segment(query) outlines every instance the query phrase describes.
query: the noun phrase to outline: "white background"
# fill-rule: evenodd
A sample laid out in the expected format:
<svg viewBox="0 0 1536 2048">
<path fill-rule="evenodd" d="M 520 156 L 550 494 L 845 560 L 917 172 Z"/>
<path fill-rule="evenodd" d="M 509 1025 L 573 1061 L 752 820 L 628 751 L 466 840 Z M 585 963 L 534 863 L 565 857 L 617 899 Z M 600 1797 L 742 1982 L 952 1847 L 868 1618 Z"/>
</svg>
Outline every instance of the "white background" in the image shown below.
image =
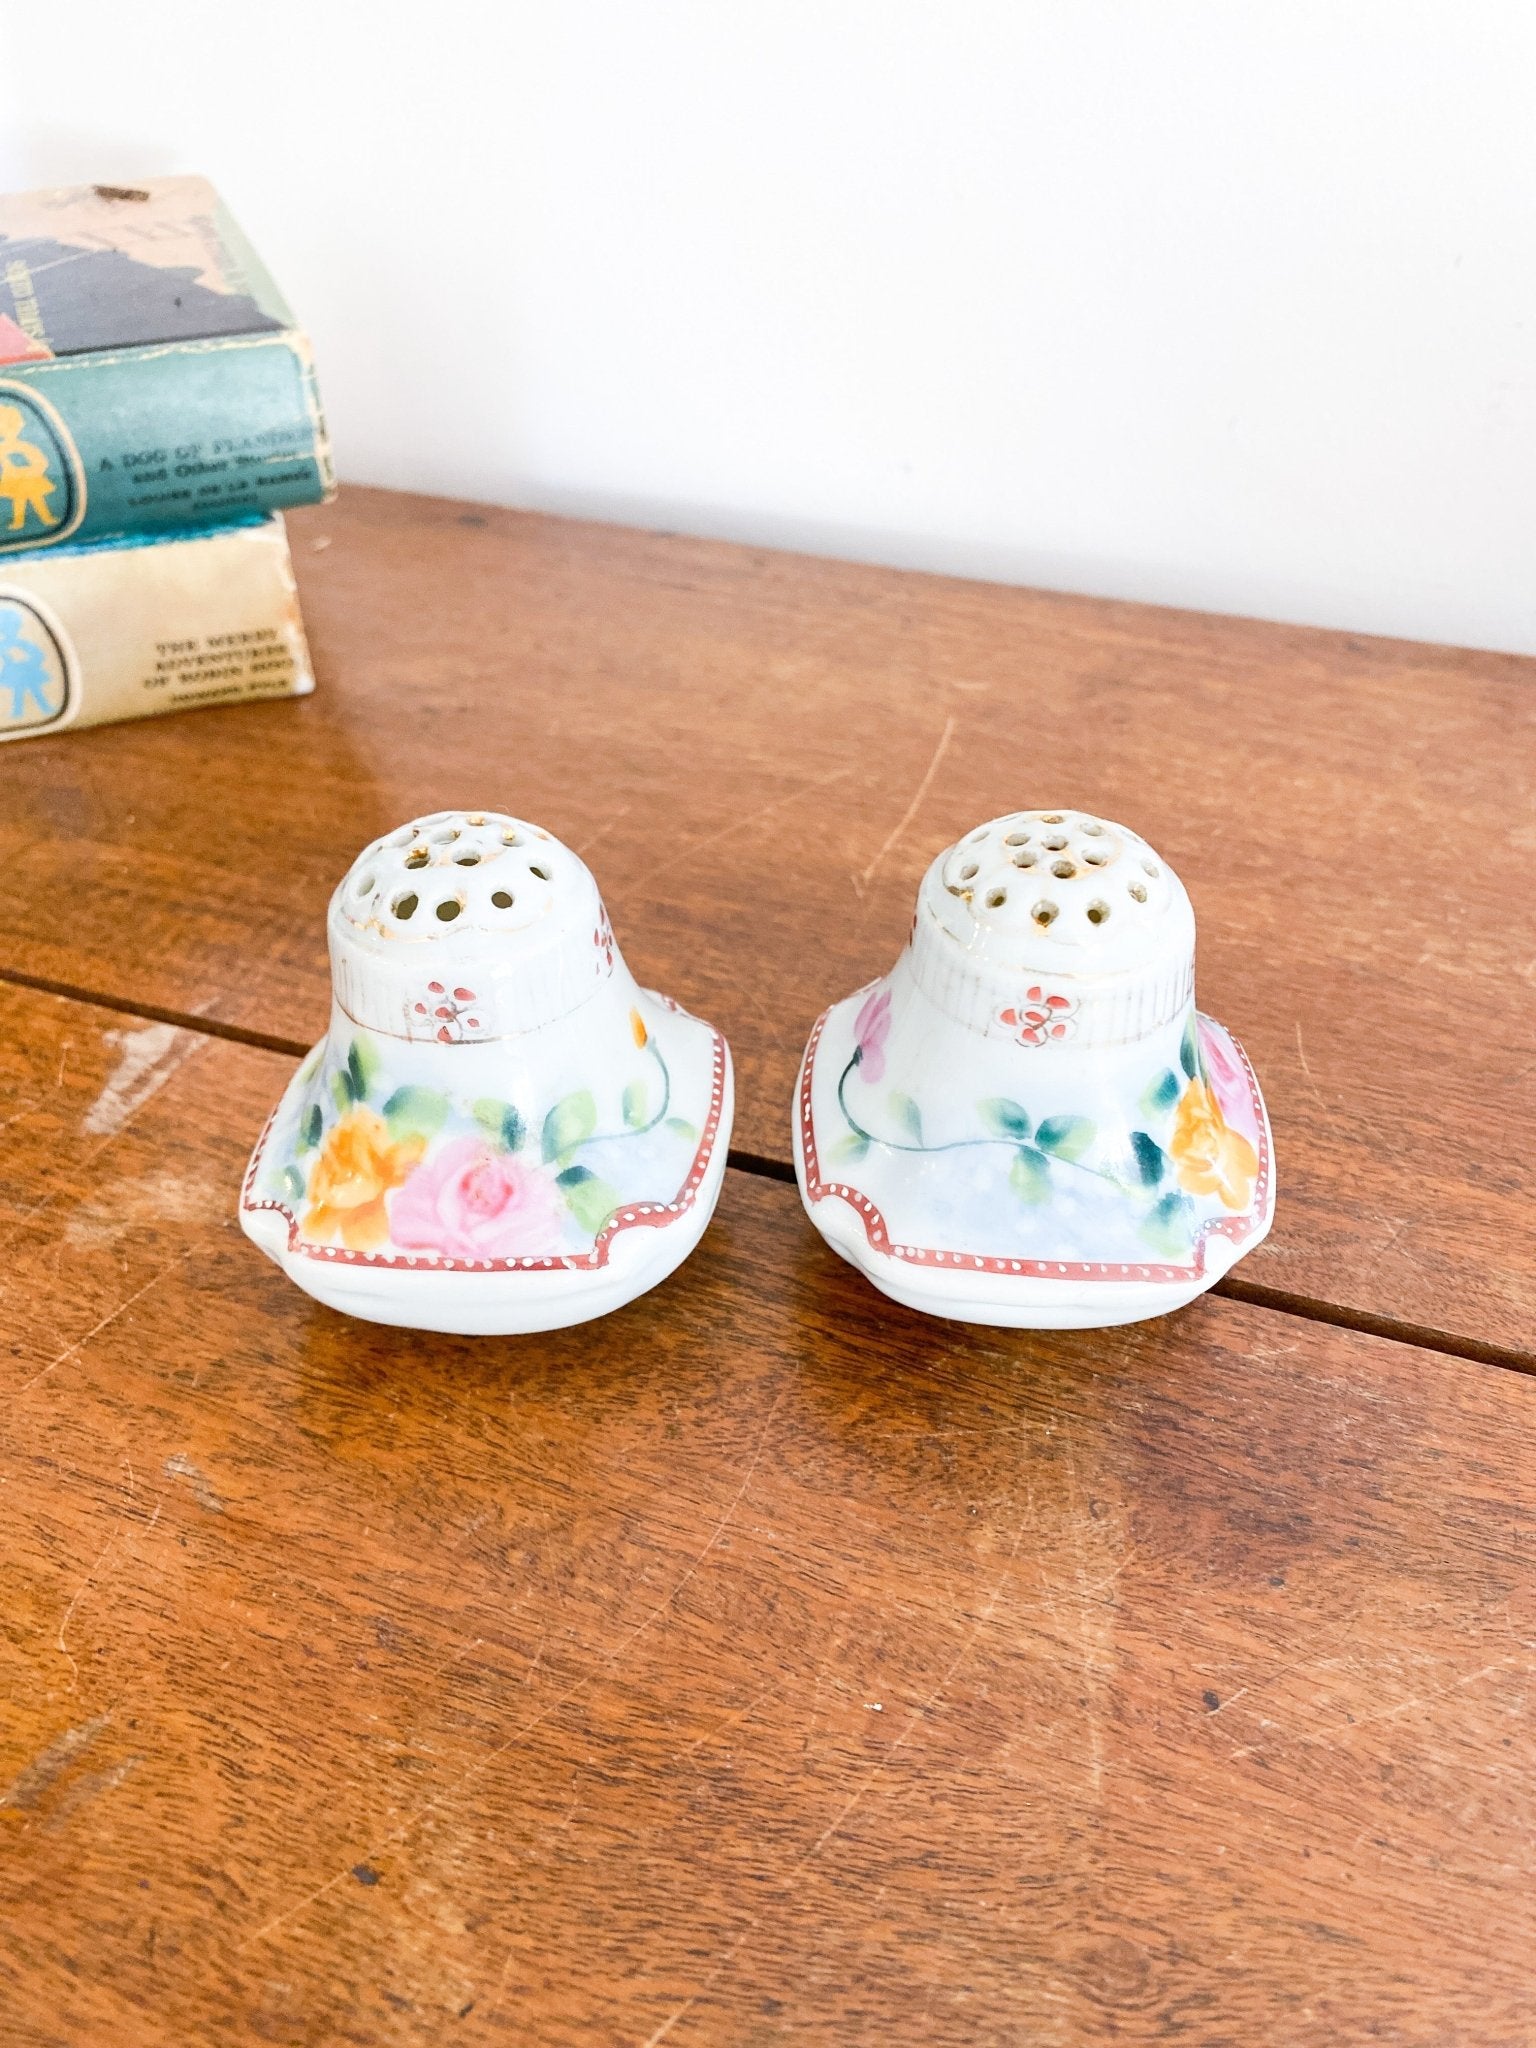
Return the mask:
<svg viewBox="0 0 1536 2048">
<path fill-rule="evenodd" d="M 427 5 L 333 0 L 33 0 L 0 8 L 0 188 L 203 170 L 216 181 L 313 333 L 342 477 L 1025 582 L 1536 652 L 1536 8 L 1527 0 L 557 0 Z"/>
</svg>

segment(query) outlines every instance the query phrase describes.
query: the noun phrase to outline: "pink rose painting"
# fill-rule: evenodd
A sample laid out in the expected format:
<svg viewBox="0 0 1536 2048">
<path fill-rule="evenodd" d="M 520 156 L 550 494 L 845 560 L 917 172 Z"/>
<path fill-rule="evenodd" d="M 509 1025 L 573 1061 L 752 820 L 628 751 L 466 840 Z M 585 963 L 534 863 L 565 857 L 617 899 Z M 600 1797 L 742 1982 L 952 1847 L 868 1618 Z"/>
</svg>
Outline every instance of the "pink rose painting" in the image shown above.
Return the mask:
<svg viewBox="0 0 1536 2048">
<path fill-rule="evenodd" d="M 862 1005 L 855 1022 L 856 1058 L 861 1067 L 864 1081 L 877 1084 L 885 1073 L 885 1046 L 890 1030 L 891 995 L 888 987 L 882 983 Z"/>
<path fill-rule="evenodd" d="M 480 1137 L 468 1136 L 450 1141 L 414 1171 L 391 1200 L 390 1221 L 392 1239 L 399 1248 L 435 1251 L 457 1259 L 474 1260 L 548 1256 L 561 1250 L 563 1203 L 551 1176 L 493 1148 Z"/>
<path fill-rule="evenodd" d="M 1252 1101 L 1252 1093 L 1246 1072 L 1232 1047 L 1223 1034 L 1202 1024 L 1200 1036 L 1201 1053 L 1211 1089 L 1225 1122 L 1231 1127 L 1252 1137 L 1257 1138 L 1257 1126 Z"/>
</svg>

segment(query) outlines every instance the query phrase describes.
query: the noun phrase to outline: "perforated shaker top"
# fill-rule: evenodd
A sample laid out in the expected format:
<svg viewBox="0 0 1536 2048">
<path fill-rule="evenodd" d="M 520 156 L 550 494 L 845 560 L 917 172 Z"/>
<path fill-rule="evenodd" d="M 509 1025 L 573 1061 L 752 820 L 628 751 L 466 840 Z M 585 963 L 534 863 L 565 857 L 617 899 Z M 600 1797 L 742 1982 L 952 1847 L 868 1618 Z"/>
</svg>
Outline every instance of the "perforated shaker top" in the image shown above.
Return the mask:
<svg viewBox="0 0 1536 2048">
<path fill-rule="evenodd" d="M 978 1029 L 1001 1028 L 996 1021 L 1037 988 L 1066 994 L 1072 1004 L 1074 1044 L 1111 1043 L 1136 1038 L 1183 1013 L 1192 994 L 1195 927 L 1192 907 L 1178 876 L 1145 841 L 1125 827 L 1077 810 L 1031 810 L 1007 814 L 973 830 L 935 860 L 921 884 L 913 941 L 913 968 L 918 981 L 941 1009 Z"/>
<path fill-rule="evenodd" d="M 354 1022 L 387 1034 L 457 1043 L 492 1038 L 553 1022 L 583 1004 L 615 969 L 616 948 L 595 880 L 579 857 L 541 828 L 506 814 L 487 811 L 441 811 L 385 835 L 361 852 L 331 899 L 328 923 L 334 994 Z"/>
</svg>

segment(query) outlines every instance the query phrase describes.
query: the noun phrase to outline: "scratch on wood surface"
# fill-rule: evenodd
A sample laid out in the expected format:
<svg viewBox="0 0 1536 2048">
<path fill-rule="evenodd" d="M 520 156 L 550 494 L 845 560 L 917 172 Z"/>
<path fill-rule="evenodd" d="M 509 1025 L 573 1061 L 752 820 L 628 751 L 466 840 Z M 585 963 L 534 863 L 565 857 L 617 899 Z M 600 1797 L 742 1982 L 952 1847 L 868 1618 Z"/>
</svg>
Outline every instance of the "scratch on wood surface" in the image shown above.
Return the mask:
<svg viewBox="0 0 1536 2048">
<path fill-rule="evenodd" d="M 1296 1023 L 1295 1032 L 1299 1059 L 1304 1074 L 1318 1105 L 1325 1113 L 1330 1114 L 1329 1107 L 1318 1088 L 1308 1062 L 1303 1043 L 1301 1024 L 1299 1018 Z"/>
<path fill-rule="evenodd" d="M 89 1748 L 110 1723 L 111 1715 L 105 1712 L 78 1726 L 68 1729 L 19 1773 L 9 1786 L 0 1794 L 0 1806 L 28 1810 L 35 1809 L 49 1788 L 72 1762 Z"/>
<path fill-rule="evenodd" d="M 746 1705 L 725 1716 L 677 1753 L 677 1762 L 690 1757 L 699 1749 L 729 1728 L 748 1720 L 759 1705 L 777 1689 L 776 1684 L 771 1683 L 758 1691 Z"/>
<path fill-rule="evenodd" d="M 179 1451 L 165 1460 L 163 1470 L 168 1476 L 185 1478 L 198 1504 L 210 1513 L 223 1514 L 225 1510 L 224 1502 L 205 1475 L 188 1454 Z"/>
<path fill-rule="evenodd" d="M 1426 1707 L 1432 1707 L 1465 1687 L 1509 1666 L 1529 1662 L 1531 1646 L 1527 1646 L 1493 1660 L 1435 1690 L 1410 1697 L 1374 1711 L 1352 1716 L 1343 1725 L 1324 1730 L 1307 1731 L 1287 1739 L 1299 1746 L 1342 1747 L 1359 1729 Z M 1227 1762 L 1234 1762 L 1256 1753 L 1264 1744 L 1252 1743 L 1231 1752 Z"/>
<path fill-rule="evenodd" d="M 585 1675 L 548 1703 L 440 1792 L 431 1797 L 379 1842 L 362 1851 L 362 1858 L 352 1854 L 343 1867 L 290 1906 L 284 1908 L 236 1945 L 239 1953 L 268 1937 L 341 1884 L 351 1873 L 360 1859 L 371 1863 L 407 1839 L 429 1815 L 441 1808 L 593 1683 L 596 1673 Z M 780 1392 L 771 1403 L 739 1486 L 704 1545 L 665 1597 L 600 1660 L 603 1668 L 614 1671 L 636 1641 L 670 1610 L 724 1534 L 746 1495 L 757 1470 L 784 1393 Z"/>
<path fill-rule="evenodd" d="M 958 720 L 951 713 L 947 718 L 927 767 L 905 811 L 862 873 L 854 877 L 855 893 L 862 897 L 887 855 L 911 823 L 928 792 L 952 738 Z"/>
<path fill-rule="evenodd" d="M 212 1176 L 174 1169 L 159 1169 L 140 1175 L 96 1180 L 94 1193 L 71 1209 L 64 1222 L 63 1241 L 72 1249 L 102 1249 L 147 1226 L 222 1222 L 227 1203 L 225 1189 Z"/>
<path fill-rule="evenodd" d="M 583 860 L 589 861 L 592 852 L 631 811 L 632 805 L 626 803 L 607 807 L 602 825 L 574 849 Z"/>
<path fill-rule="evenodd" d="M 117 1064 L 82 1123 L 81 1129 L 89 1135 L 116 1136 L 140 1107 L 156 1093 L 199 1044 L 195 1035 L 170 1024 L 156 1023 L 131 1031 L 108 1031 L 104 1042 L 120 1047 Z"/>
<path fill-rule="evenodd" d="M 66 1348 L 17 1389 L 17 1395 L 26 1393 L 85 1348 L 92 1340 L 138 1302 L 192 1255 L 190 1247 L 157 1272 L 136 1291 L 100 1320 L 80 1338 Z"/>
<path fill-rule="evenodd" d="M 5 1130 L 34 1112 L 40 1105 L 32 1100 L 0 1121 L 0 1131 Z"/>
<path fill-rule="evenodd" d="M 743 817 L 734 818 L 717 830 L 690 841 L 666 860 L 648 870 L 648 880 L 652 882 L 676 866 L 725 838 L 740 834 L 805 796 L 851 776 L 854 772 L 853 767 L 842 767 L 798 786 Z"/>
<path fill-rule="evenodd" d="M 80 1164 L 77 1179 L 89 1180 L 94 1162 L 115 1144 L 140 1110 L 149 1102 L 176 1069 L 204 1053 L 219 1041 L 189 1032 L 179 1032 L 172 1026 L 154 1026 L 153 1030 L 171 1033 L 187 1041 L 176 1050 L 176 1056 L 126 1108 L 113 1127 L 100 1134 L 100 1142 L 90 1150 Z M 63 1199 L 61 1190 L 55 1189 L 13 1219 L 19 1224 L 31 1221 Z M 111 1082 L 81 1127 L 85 1130 L 95 1132 L 91 1121 L 111 1087 Z M 108 1040 L 133 1034 L 106 1033 Z M 198 1005 L 199 1013 L 208 1006 Z"/>
<path fill-rule="evenodd" d="M 78 1690 L 79 1671 L 77 1661 L 67 1646 L 66 1635 L 68 1625 L 85 1594 L 97 1578 L 124 1525 L 120 1519 L 71 1598 L 61 1618 L 55 1645 L 71 1666 L 71 1692 Z"/>
<path fill-rule="evenodd" d="M 1379 1247 L 1375 1249 L 1363 1271 L 1362 1276 L 1374 1273 L 1377 1269 L 1397 1247 L 1413 1226 L 1410 1218 L 1384 1218 L 1377 1219 L 1389 1225 L 1388 1235 Z"/>
<path fill-rule="evenodd" d="M 142 1755 L 134 1754 L 126 1757 L 117 1764 L 99 1772 L 85 1773 L 71 1784 L 62 1795 L 53 1815 L 47 1824 L 50 1830 L 60 1827 L 78 1808 L 107 1794 L 123 1782 L 143 1760 Z"/>
<path fill-rule="evenodd" d="M 1084 1720 L 1088 1743 L 1088 1773 L 1093 1799 L 1102 1799 L 1104 1760 L 1101 1696 L 1104 1684 L 1103 1667 L 1108 1660 L 1111 1633 L 1101 1609 L 1096 1608 L 1097 1594 L 1112 1585 L 1132 1552 L 1125 1551 L 1113 1570 L 1097 1584 L 1090 1579 L 1086 1535 L 1091 1525 L 1088 1504 L 1081 1499 L 1075 1456 L 1070 1435 L 1063 1435 L 1063 1447 L 1068 1525 L 1071 1538 L 1076 1585 L 1070 1590 L 1075 1597 L 1075 1635 L 1084 1691 Z"/>
<path fill-rule="evenodd" d="M 946 1669 L 929 1695 L 911 1712 L 879 1762 L 868 1773 L 833 1818 L 805 1850 L 781 1881 L 781 1889 L 790 1887 L 844 1827 L 891 1766 L 894 1759 L 946 1693 L 1007 1588 L 1028 1521 L 1017 1529 L 1003 1572 Z M 761 1923 L 763 1913 L 754 1915 L 722 1956 L 703 1984 L 647 2037 L 641 2048 L 657 2048 L 728 1970 Z"/>
</svg>

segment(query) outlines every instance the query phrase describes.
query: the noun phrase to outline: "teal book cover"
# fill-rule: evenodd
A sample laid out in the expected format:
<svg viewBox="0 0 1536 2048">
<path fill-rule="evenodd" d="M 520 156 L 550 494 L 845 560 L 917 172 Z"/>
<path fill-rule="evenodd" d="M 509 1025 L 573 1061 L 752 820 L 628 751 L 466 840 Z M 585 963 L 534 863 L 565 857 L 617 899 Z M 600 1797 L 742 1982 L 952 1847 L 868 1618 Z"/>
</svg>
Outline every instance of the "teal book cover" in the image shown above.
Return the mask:
<svg viewBox="0 0 1536 2048">
<path fill-rule="evenodd" d="M 323 499 L 334 485 L 309 345 L 271 279 L 207 180 L 177 176 L 130 187 L 88 186 L 0 197 L 0 554 L 54 545 L 189 530 Z"/>
</svg>

